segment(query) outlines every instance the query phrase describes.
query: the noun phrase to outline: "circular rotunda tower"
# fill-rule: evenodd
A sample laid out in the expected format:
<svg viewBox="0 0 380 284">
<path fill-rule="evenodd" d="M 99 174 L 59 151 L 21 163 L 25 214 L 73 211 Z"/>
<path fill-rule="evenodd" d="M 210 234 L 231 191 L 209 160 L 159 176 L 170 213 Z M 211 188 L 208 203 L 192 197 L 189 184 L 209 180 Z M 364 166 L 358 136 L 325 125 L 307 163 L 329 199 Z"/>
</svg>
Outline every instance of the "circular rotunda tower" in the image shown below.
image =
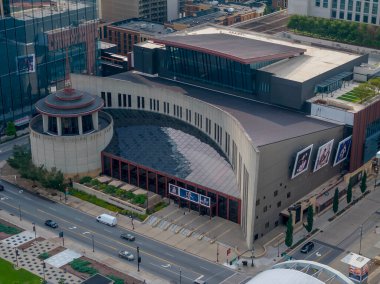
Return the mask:
<svg viewBox="0 0 380 284">
<path fill-rule="evenodd" d="M 113 135 L 113 121 L 110 115 L 100 110 L 103 108 L 104 102 L 100 97 L 70 88 L 66 88 L 48 96 L 38 101 L 35 106 L 37 110 L 40 114 L 32 119 L 30 123 L 30 133 L 32 160 L 36 166 L 44 165 L 49 170 L 54 167 L 63 172 L 66 176 L 83 175 L 97 175 L 101 170 L 101 152 L 109 143 Z"/>
</svg>

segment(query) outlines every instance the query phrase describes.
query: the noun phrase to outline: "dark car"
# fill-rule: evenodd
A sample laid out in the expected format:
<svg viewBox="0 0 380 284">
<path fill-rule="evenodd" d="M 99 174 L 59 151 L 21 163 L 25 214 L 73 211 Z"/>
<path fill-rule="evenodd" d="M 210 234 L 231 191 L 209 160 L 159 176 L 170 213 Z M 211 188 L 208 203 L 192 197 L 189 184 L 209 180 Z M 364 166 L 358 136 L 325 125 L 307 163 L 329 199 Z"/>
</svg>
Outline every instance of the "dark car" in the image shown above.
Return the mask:
<svg viewBox="0 0 380 284">
<path fill-rule="evenodd" d="M 55 222 L 51 220 L 46 220 L 45 223 L 46 226 L 56 229 L 54 228 L 58 228 L 58 224 Z"/>
<path fill-rule="evenodd" d="M 313 250 L 314 248 L 314 243 L 312 242 L 307 242 L 301 249 L 301 253 L 305 253 L 305 254 Z"/>
<path fill-rule="evenodd" d="M 132 235 L 128 233 L 126 234 L 124 233 L 120 235 L 120 238 L 125 239 L 129 241 L 133 241 L 135 240 L 135 236 Z"/>
<path fill-rule="evenodd" d="M 0 185 L 0 191 L 4 191 L 4 186 L 2 185 Z"/>
</svg>

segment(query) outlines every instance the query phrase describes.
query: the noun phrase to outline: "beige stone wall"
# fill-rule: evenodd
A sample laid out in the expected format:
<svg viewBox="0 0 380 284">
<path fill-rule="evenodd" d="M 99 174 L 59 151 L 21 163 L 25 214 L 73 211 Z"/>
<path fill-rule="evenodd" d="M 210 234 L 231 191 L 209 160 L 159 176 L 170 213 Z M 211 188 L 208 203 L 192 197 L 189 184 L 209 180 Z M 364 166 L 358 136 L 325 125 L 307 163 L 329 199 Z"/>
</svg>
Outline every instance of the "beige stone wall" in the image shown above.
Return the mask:
<svg viewBox="0 0 380 284">
<path fill-rule="evenodd" d="M 33 163 L 37 166 L 43 165 L 48 169 L 55 167 L 63 172 L 67 176 L 82 175 L 86 174 L 93 175 L 96 171 L 98 174 L 101 170 L 101 157 L 100 153 L 109 143 L 113 135 L 113 121 L 111 118 L 111 123 L 102 130 L 79 136 L 54 136 L 40 133 L 30 128 L 30 135 L 32 159 Z M 31 122 L 33 126 L 33 121 L 39 117 L 35 117 Z"/>
<path fill-rule="evenodd" d="M 139 8 L 138 10 L 139 0 L 99 0 L 100 6 L 100 10 L 99 14 L 102 20 L 109 22 L 118 21 L 130 18 L 135 18 L 139 17 Z"/>
<path fill-rule="evenodd" d="M 172 110 L 173 104 L 182 106 L 183 110 L 182 120 L 186 123 L 186 118 L 185 113 L 188 108 L 192 113 L 192 125 L 196 127 L 194 124 L 195 111 L 203 116 L 203 126 L 200 130 L 214 140 L 214 122 L 220 125 L 223 131 L 221 149 L 225 153 L 225 134 L 226 132 L 231 136 L 229 160 L 231 164 L 234 164 L 232 156 L 232 141 L 236 142 L 237 152 L 236 166 L 234 169 L 241 196 L 241 221 L 242 229 L 246 237 L 247 245 L 252 247 L 253 237 L 255 204 L 257 191 L 257 177 L 259 158 L 259 151 L 251 142 L 250 138 L 241 125 L 232 115 L 214 106 L 199 100 L 182 94 L 176 91 L 116 79 L 72 74 L 72 83 L 74 88 L 100 96 L 102 92 L 112 92 L 112 108 L 118 109 L 118 93 L 125 94 L 130 94 L 132 97 L 132 109 L 137 109 L 137 96 L 145 97 L 145 111 L 151 111 L 149 107 L 149 102 L 150 98 L 155 99 L 160 101 L 160 110 L 155 112 L 164 114 L 163 102 L 170 102 L 170 112 L 169 116 L 174 116 Z M 205 133 L 205 121 L 206 117 L 212 120 L 212 129 L 211 134 Z M 244 167 L 249 175 L 248 182 L 244 187 Z M 241 167 L 239 164 L 239 155 L 241 158 Z"/>
</svg>

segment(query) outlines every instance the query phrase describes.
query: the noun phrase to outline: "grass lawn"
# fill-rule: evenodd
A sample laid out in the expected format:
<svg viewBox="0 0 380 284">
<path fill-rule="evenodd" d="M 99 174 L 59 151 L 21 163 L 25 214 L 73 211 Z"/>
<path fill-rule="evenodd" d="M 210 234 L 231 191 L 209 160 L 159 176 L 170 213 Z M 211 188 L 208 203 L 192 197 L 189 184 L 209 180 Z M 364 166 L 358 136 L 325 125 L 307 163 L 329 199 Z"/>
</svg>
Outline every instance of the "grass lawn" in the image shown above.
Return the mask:
<svg viewBox="0 0 380 284">
<path fill-rule="evenodd" d="M 343 95 L 338 97 L 338 99 L 350 102 L 356 103 L 360 103 L 360 99 L 356 92 L 355 93 L 355 89 L 352 90 Z"/>
<path fill-rule="evenodd" d="M 0 259 L 0 284 L 40 284 L 41 282 L 41 278 L 31 273 L 24 269 L 15 270 L 13 267 L 13 264 L 3 259 Z"/>
</svg>

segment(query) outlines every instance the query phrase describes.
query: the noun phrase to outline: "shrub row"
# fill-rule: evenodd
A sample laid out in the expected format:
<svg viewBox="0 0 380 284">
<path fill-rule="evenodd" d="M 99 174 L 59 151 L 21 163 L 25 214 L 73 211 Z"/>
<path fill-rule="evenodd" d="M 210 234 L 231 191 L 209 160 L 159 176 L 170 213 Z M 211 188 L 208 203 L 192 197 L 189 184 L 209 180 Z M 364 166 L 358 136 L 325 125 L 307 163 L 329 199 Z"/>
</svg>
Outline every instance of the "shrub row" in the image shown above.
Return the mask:
<svg viewBox="0 0 380 284">
<path fill-rule="evenodd" d="M 88 265 L 92 264 L 88 261 L 87 261 L 80 259 L 76 259 L 71 262 L 70 261 L 70 266 L 75 270 L 79 272 L 89 274 L 89 275 L 93 275 L 97 273 L 98 271 L 98 270 Z"/>
<path fill-rule="evenodd" d="M 1 224 L 0 225 L 0 232 L 1 232 L 11 235 L 17 234 L 21 232 L 22 231 L 18 229 L 13 227 L 8 226 Z"/>
<path fill-rule="evenodd" d="M 76 189 L 70 188 L 69 193 L 70 194 L 80 199 L 91 203 L 106 209 L 113 212 L 117 212 L 120 214 L 128 216 L 132 216 L 142 221 L 146 219 L 147 215 L 145 214 L 138 214 L 134 212 L 127 210 L 123 209 L 119 207 L 109 203 L 95 196 L 82 191 Z"/>
<path fill-rule="evenodd" d="M 79 182 L 88 186 L 90 186 L 97 190 L 101 191 L 105 193 L 121 199 L 123 200 L 132 202 L 132 203 L 141 205 L 145 204 L 147 197 L 145 194 L 135 194 L 132 192 L 121 189 L 114 186 L 105 184 L 100 182 L 96 179 L 92 179 L 91 177 L 87 176 L 81 178 Z"/>
<path fill-rule="evenodd" d="M 365 46 L 375 48 L 380 48 L 380 28 L 376 26 L 357 22 L 334 19 L 329 19 L 296 15 L 292 15 L 288 23 L 288 28 L 294 30 L 295 32 L 314 37 L 327 39 L 340 42 L 362 46 Z"/>
</svg>

